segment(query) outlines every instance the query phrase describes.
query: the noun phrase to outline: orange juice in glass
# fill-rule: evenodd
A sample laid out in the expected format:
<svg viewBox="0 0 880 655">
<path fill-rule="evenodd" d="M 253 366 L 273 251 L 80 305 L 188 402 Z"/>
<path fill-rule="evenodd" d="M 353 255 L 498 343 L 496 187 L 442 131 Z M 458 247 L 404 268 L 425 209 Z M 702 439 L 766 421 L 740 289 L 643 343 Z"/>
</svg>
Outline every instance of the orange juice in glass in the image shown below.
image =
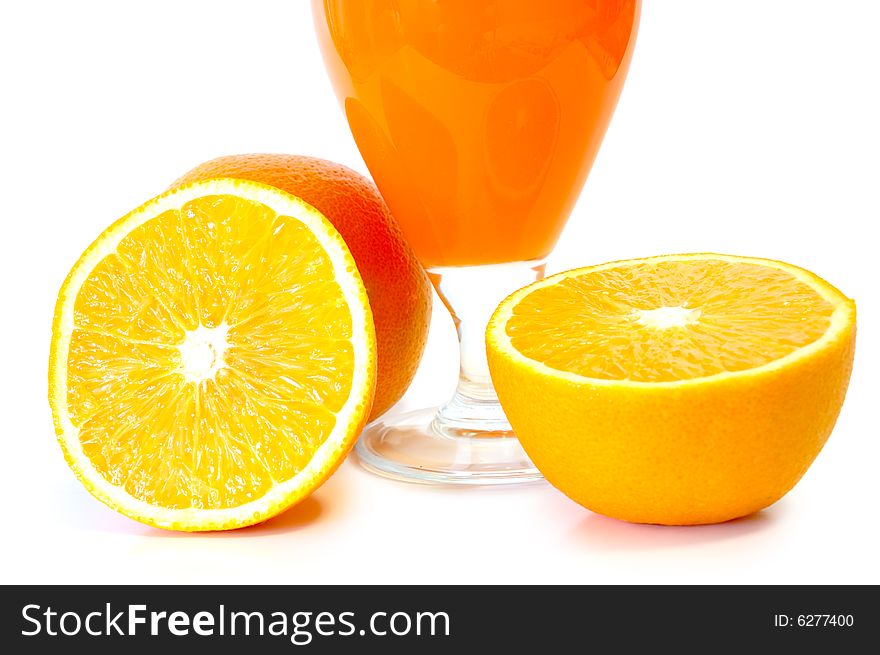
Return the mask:
<svg viewBox="0 0 880 655">
<path fill-rule="evenodd" d="M 366 430 L 357 449 L 362 462 L 371 470 L 398 478 L 460 483 L 519 482 L 539 476 L 511 433 L 493 391 L 486 364 L 483 333 L 490 314 L 505 295 L 543 275 L 544 259 L 553 247 L 577 199 L 617 103 L 631 58 L 640 8 L 640 0 L 313 0 L 314 16 L 325 63 L 359 149 L 384 198 L 455 319 L 461 342 L 461 377 L 455 396 L 444 407 L 380 421 Z"/>
</svg>

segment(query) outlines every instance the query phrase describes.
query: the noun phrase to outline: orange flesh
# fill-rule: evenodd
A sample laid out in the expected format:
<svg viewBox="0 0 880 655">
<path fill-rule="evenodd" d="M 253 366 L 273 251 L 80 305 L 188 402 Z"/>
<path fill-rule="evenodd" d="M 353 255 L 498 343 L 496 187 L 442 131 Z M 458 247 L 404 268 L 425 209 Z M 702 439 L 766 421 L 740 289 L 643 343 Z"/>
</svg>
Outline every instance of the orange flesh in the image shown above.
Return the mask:
<svg viewBox="0 0 880 655">
<path fill-rule="evenodd" d="M 240 506 L 301 471 L 335 426 L 335 414 L 350 396 L 353 359 L 351 320 L 344 295 L 334 278 L 332 264 L 314 235 L 294 218 L 277 215 L 261 203 L 223 195 L 203 197 L 149 220 L 121 240 L 116 252 L 105 257 L 85 280 L 75 302 L 75 322 L 68 357 L 68 410 L 86 455 L 102 476 L 138 499 L 167 508 L 217 509 Z"/>
<path fill-rule="evenodd" d="M 828 329 L 834 307 L 811 288 L 785 271 L 749 263 L 733 263 L 720 260 L 700 260 L 619 266 L 586 273 L 536 290 L 521 300 L 507 324 L 507 333 L 517 351 L 550 367 L 591 378 L 651 382 L 683 380 L 748 369 L 775 361 L 819 339 Z"/>
</svg>

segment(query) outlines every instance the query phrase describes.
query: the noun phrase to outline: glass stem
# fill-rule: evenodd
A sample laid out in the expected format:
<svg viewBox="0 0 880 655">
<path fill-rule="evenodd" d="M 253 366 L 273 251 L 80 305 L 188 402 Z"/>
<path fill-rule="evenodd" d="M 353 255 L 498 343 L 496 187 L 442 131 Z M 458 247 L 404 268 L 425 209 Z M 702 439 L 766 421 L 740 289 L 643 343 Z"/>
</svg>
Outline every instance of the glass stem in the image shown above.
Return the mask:
<svg viewBox="0 0 880 655">
<path fill-rule="evenodd" d="M 498 304 L 512 292 L 543 277 L 545 268 L 544 260 L 509 263 L 458 267 L 437 267 L 429 269 L 428 273 L 441 299 L 450 313 L 456 326 L 460 347 L 460 370 L 457 388 L 451 400 L 441 408 L 434 422 L 434 429 L 447 435 L 468 437 L 487 436 L 504 437 L 513 435 L 498 401 L 489 373 L 485 347 L 485 332 L 487 324 Z"/>
</svg>

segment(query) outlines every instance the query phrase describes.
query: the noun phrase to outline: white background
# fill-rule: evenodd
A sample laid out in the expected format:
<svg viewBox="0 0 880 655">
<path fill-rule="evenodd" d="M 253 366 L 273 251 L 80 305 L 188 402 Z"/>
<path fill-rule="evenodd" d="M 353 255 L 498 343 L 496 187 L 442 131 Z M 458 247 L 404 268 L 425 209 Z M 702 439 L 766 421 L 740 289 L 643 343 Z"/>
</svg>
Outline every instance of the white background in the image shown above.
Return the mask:
<svg viewBox="0 0 880 655">
<path fill-rule="evenodd" d="M 52 312 L 58 287 L 81 252 L 107 224 L 149 198 L 198 162 L 223 154 L 264 151 L 318 155 L 366 171 L 323 72 L 307 0 L 99 2 L 27 1 L 0 8 L 0 199 L 2 203 L 0 423 L 0 498 L 2 502 L 2 582 L 412 582 L 657 582 L 880 583 L 878 520 L 880 468 L 877 221 L 880 217 L 880 4 L 872 1 L 738 0 L 646 0 L 631 73 L 599 158 L 549 267 L 553 271 L 625 257 L 688 251 L 718 251 L 783 259 L 813 269 L 859 302 L 859 342 L 850 392 L 833 436 L 799 486 L 769 510 L 738 522 L 701 528 L 638 527 L 593 515 L 545 484 L 519 489 L 446 489 L 412 486 L 372 477 L 351 460 L 307 502 L 265 525 L 232 533 L 189 535 L 160 532 L 119 516 L 89 496 L 66 467 L 54 437 L 45 390 Z M 456 373 L 452 324 L 437 302 L 429 348 L 404 408 L 442 401 L 451 391 Z"/>
</svg>

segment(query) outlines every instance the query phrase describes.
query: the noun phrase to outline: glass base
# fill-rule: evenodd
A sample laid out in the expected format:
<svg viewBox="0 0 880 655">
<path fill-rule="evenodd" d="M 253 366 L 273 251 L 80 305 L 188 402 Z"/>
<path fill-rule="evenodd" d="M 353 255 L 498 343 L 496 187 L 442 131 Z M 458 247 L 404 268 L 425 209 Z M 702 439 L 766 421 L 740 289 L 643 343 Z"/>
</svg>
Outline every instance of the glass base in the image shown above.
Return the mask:
<svg viewBox="0 0 880 655">
<path fill-rule="evenodd" d="M 428 274 L 455 324 L 460 342 L 460 368 L 458 384 L 452 399 L 443 406 L 380 418 L 367 427 L 357 445 L 356 451 L 364 467 L 379 475 L 410 482 L 459 485 L 493 485 L 532 482 L 542 478 L 527 456 L 508 423 L 493 387 L 486 356 L 485 337 L 486 326 L 497 304 L 515 290 L 543 277 L 544 260 L 531 261 L 459 267 L 435 267 L 428 269 Z"/>
<path fill-rule="evenodd" d="M 482 485 L 519 484 L 541 480 L 542 476 L 530 461 L 506 421 L 491 417 L 479 426 L 472 422 L 452 423 L 442 418 L 445 412 L 435 407 L 377 420 L 366 428 L 356 446 L 356 452 L 362 465 L 373 473 L 402 481 L 431 484 Z"/>
</svg>

